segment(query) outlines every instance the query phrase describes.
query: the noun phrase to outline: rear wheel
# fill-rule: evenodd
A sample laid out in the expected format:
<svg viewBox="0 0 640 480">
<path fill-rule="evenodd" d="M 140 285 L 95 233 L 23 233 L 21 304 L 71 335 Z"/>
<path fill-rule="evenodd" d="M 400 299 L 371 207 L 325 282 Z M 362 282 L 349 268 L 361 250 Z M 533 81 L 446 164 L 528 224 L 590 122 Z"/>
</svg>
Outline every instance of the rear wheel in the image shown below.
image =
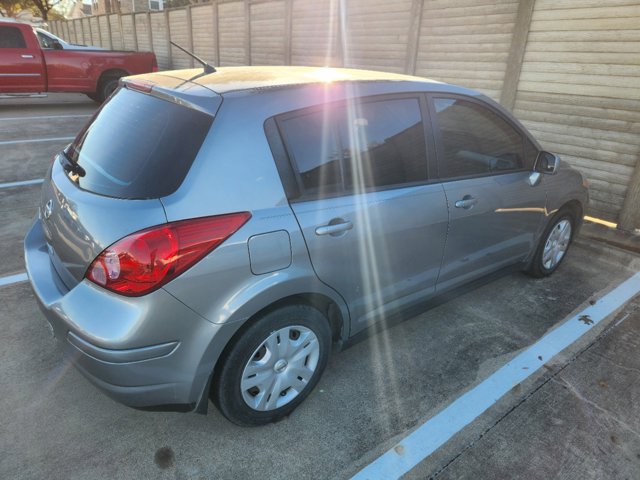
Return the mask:
<svg viewBox="0 0 640 480">
<path fill-rule="evenodd" d="M 561 210 L 552 221 L 546 229 L 542 236 L 528 272 L 532 276 L 540 278 L 549 275 L 555 271 L 565 257 L 573 237 L 574 223 L 574 216 L 567 210 Z"/>
<path fill-rule="evenodd" d="M 104 102 L 113 92 L 117 89 L 120 77 L 106 77 L 100 81 L 97 91 L 95 95 L 96 96 L 95 100 L 100 103 Z"/>
<path fill-rule="evenodd" d="M 246 426 L 261 425 L 276 421 L 288 415 L 306 398 L 317 383 L 327 363 L 331 342 L 331 331 L 327 320 L 317 309 L 304 305 L 293 305 L 280 308 L 265 315 L 247 329 L 232 345 L 216 378 L 212 399 L 226 418 L 239 425 Z"/>
</svg>

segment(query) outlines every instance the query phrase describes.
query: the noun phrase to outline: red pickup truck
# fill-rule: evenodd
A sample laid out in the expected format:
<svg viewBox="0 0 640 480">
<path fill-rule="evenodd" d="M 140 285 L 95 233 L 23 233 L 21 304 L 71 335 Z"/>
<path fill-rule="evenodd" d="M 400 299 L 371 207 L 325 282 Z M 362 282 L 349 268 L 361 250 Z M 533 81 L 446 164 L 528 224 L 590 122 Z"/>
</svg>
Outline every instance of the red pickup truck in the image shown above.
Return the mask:
<svg viewBox="0 0 640 480">
<path fill-rule="evenodd" d="M 131 52 L 106 50 L 93 47 L 81 47 L 68 44 L 47 32 L 34 29 L 31 25 L 9 21 L 0 20 L 0 93 L 82 92 L 97 102 L 103 102 L 117 86 L 120 77 L 157 71 L 157 63 L 155 55 L 150 52 Z"/>
</svg>

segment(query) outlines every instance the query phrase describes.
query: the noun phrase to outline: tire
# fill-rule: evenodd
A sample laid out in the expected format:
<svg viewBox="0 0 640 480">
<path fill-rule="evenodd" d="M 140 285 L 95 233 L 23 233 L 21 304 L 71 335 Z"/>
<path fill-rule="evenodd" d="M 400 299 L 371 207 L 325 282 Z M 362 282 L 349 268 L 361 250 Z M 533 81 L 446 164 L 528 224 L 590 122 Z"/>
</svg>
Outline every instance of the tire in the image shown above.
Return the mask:
<svg viewBox="0 0 640 480">
<path fill-rule="evenodd" d="M 551 221 L 545 230 L 541 238 L 535 254 L 529 267 L 527 273 L 534 277 L 539 278 L 545 277 L 551 275 L 559 266 L 565 258 L 573 238 L 573 234 L 575 227 L 575 219 L 573 214 L 567 210 L 560 210 Z"/>
<path fill-rule="evenodd" d="M 264 315 L 241 334 L 227 350 L 221 367 L 214 378 L 214 387 L 211 393 L 213 402 L 227 419 L 240 426 L 258 426 L 277 421 L 289 415 L 313 390 L 326 366 L 331 346 L 331 332 L 328 321 L 318 310 L 306 305 L 291 305 L 279 308 Z"/>
<path fill-rule="evenodd" d="M 96 93 L 85 93 L 86 96 L 95 102 L 98 102 L 98 96 L 97 98 Z"/>
<path fill-rule="evenodd" d="M 97 91 L 95 95 L 96 96 L 95 101 L 102 103 L 107 100 L 112 93 L 117 89 L 119 81 L 119 77 L 108 77 L 101 80 Z"/>
</svg>

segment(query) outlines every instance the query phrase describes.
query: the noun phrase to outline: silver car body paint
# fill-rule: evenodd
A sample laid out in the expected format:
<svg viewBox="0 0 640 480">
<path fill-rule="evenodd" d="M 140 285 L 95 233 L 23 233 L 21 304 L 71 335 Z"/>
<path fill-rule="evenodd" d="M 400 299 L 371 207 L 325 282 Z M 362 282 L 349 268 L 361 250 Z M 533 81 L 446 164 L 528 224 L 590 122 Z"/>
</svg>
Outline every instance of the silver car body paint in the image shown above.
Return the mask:
<svg viewBox="0 0 640 480">
<path fill-rule="evenodd" d="M 413 186 L 310 201 L 289 203 L 265 133 L 265 120 L 283 113 L 328 102 L 395 93 L 450 93 L 469 96 L 491 105 L 528 135 L 522 126 L 500 106 L 475 91 L 413 77 L 375 72 L 288 67 L 221 68 L 217 73 L 203 76 L 196 69 L 131 77 L 156 84 L 153 95 L 211 114 L 216 118 L 183 182 L 175 192 L 160 199 L 128 200 L 105 197 L 81 190 L 69 180 L 59 163 L 55 161 L 42 187 L 41 213 L 51 201 L 51 214 L 47 220 L 40 214 L 25 239 L 25 261 L 34 292 L 57 337 L 73 355 L 80 370 L 109 395 L 130 406 L 181 405 L 191 409 L 204 398 L 209 379 L 224 348 L 243 325 L 257 313 L 279 301 L 305 294 L 332 304 L 340 322 L 335 336 L 343 341 L 379 319 L 507 265 L 528 261 L 551 214 L 570 200 L 586 206 L 587 196 L 580 174 L 566 166 L 533 187 L 527 183 L 529 172 Z M 219 247 L 175 279 L 148 295 L 132 298 L 110 292 L 83 278 L 88 266 L 102 250 L 124 236 L 150 226 L 185 219 L 244 211 L 251 212 L 253 218 Z M 318 235 L 315 231 L 337 218 L 351 223 L 351 229 L 342 235 Z M 455 202 L 468 193 L 479 199 L 478 205 L 469 210 L 455 208 Z"/>
</svg>

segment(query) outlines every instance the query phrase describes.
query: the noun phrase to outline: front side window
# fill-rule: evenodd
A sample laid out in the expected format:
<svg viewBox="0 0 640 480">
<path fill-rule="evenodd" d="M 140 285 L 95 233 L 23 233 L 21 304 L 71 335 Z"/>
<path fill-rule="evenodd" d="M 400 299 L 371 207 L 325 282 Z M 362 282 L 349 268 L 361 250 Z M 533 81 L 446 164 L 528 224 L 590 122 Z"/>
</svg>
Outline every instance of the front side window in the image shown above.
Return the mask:
<svg viewBox="0 0 640 480">
<path fill-rule="evenodd" d="M 53 45 L 53 40 L 49 37 L 39 32 L 35 32 L 37 33 L 37 37 L 40 44 L 41 48 L 46 49 L 50 49 L 54 48 Z"/>
<path fill-rule="evenodd" d="M 352 103 L 336 106 L 326 106 L 322 109 L 284 118 L 279 124 L 290 156 L 297 168 L 305 195 L 317 196 L 364 191 L 374 189 L 426 181 L 428 177 L 424 129 L 418 100 L 410 98 Z"/>
<path fill-rule="evenodd" d="M 15 27 L 0 26 L 0 48 L 19 48 L 21 49 L 26 48 L 26 43 L 23 35 L 19 28 Z"/>
<path fill-rule="evenodd" d="M 524 165 L 522 136 L 509 123 L 491 110 L 474 102 L 451 98 L 434 98 L 437 127 L 439 131 L 440 144 L 439 175 L 443 178 L 451 178 L 496 173 L 521 169 Z"/>
</svg>

